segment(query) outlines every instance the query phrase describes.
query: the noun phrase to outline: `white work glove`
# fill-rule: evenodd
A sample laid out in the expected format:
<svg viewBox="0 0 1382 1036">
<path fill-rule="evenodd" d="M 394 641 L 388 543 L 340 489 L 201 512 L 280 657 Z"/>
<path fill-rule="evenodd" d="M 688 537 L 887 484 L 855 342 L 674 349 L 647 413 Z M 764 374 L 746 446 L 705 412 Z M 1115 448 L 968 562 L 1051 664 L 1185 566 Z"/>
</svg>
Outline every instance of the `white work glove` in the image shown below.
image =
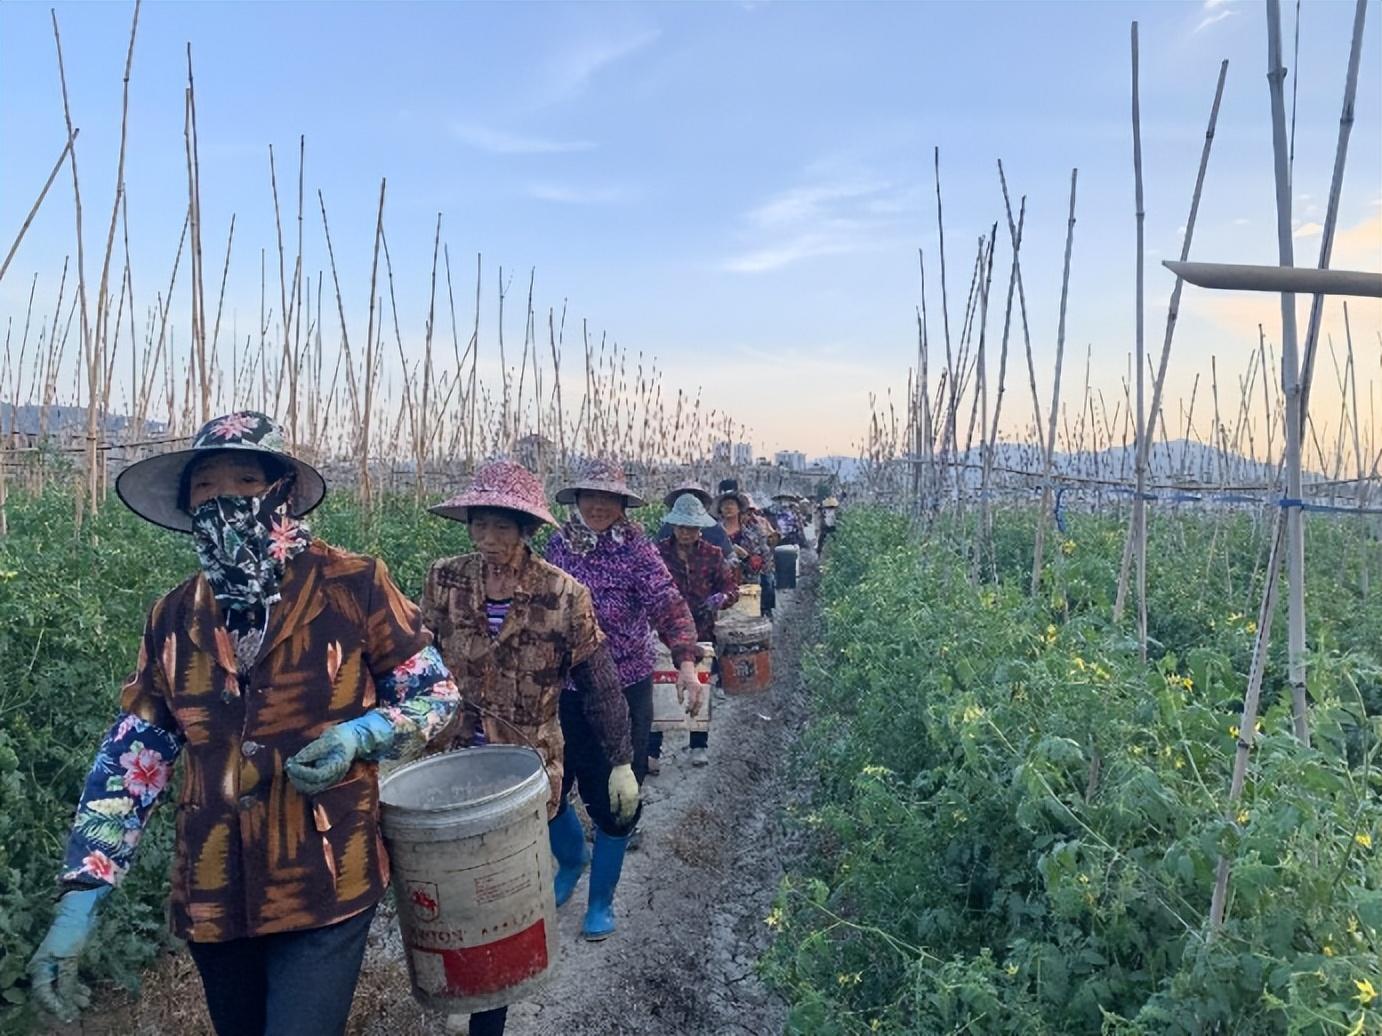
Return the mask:
<svg viewBox="0 0 1382 1036">
<path fill-rule="evenodd" d="M 611 811 L 617 820 L 623 825 L 632 821 L 637 812 L 639 797 L 639 788 L 631 764 L 623 764 L 613 768 L 610 774 L 608 785 L 608 794 Z"/>
<path fill-rule="evenodd" d="M 694 717 L 698 715 L 703 701 L 704 693 L 694 662 L 686 661 L 680 665 L 677 680 L 677 698 L 679 703 L 687 707 L 688 714 Z"/>
</svg>

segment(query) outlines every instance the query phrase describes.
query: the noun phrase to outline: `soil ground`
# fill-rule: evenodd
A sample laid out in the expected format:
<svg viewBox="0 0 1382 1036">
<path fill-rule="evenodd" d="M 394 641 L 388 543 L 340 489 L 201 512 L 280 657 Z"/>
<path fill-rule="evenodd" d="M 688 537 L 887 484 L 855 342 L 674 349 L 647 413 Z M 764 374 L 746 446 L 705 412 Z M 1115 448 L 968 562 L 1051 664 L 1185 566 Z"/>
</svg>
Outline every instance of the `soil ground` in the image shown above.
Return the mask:
<svg viewBox="0 0 1382 1036">
<path fill-rule="evenodd" d="M 769 692 L 716 699 L 708 767 L 691 767 L 682 735 L 667 734 L 660 775 L 647 780 L 640 849 L 628 853 L 616 900 L 619 930 L 604 943 L 586 944 L 579 934 L 585 903 L 586 879 L 559 913 L 561 953 L 551 982 L 530 1000 L 510 1007 L 507 1036 L 764 1036 L 783 1032 L 786 1005 L 758 980 L 755 964 L 770 939 L 764 922 L 793 846 L 785 808 L 799 796 L 787 779 L 786 755 L 805 717 L 798 659 L 813 624 L 815 569 L 805 564 L 798 590 L 780 593 L 775 619 L 774 682 Z M 151 970 L 138 997 L 105 996 L 79 1022 L 56 1033 L 211 1036 L 197 975 L 186 953 L 169 954 Z M 373 926 L 350 1023 L 351 1036 L 465 1032 L 464 1025 L 449 1029 L 448 1018 L 424 1011 L 411 997 L 401 943 L 389 900 Z"/>
</svg>

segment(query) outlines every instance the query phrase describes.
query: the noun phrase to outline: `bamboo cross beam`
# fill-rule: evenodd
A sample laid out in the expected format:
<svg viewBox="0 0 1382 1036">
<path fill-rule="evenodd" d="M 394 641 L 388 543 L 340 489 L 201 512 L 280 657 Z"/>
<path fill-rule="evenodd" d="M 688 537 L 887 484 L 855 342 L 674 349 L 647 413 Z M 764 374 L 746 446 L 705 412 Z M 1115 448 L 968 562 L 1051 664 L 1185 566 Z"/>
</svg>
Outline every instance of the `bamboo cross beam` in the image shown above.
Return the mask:
<svg viewBox="0 0 1382 1036">
<path fill-rule="evenodd" d="M 1188 262 L 1164 260 L 1163 265 L 1179 277 L 1196 286 L 1214 289 L 1382 298 L 1382 273 L 1285 266 L 1273 266 Z"/>
</svg>

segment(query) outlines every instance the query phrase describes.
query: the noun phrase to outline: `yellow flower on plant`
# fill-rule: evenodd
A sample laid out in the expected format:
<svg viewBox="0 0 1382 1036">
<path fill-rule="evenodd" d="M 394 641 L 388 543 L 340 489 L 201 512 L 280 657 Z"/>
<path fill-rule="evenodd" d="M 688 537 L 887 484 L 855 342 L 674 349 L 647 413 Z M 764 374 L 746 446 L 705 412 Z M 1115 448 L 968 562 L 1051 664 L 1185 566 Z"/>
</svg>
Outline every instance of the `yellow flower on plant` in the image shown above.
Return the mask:
<svg viewBox="0 0 1382 1036">
<path fill-rule="evenodd" d="M 1241 825 L 1247 823 L 1250 818 L 1250 813 L 1246 810 L 1240 810 L 1236 816 L 1237 823 Z"/>
<path fill-rule="evenodd" d="M 1018 965 L 1011 963 L 1005 966 L 1005 973 L 1010 977 L 1016 976 L 1020 970 Z"/>
<path fill-rule="evenodd" d="M 781 908 L 775 906 L 769 914 L 763 919 L 765 924 L 771 929 L 775 931 L 780 930 L 785 927 L 785 917 Z"/>
<path fill-rule="evenodd" d="M 1371 1003 L 1377 995 L 1376 990 L 1370 980 L 1365 979 L 1363 980 L 1355 980 L 1355 987 L 1359 990 L 1355 998 L 1360 1004 L 1365 1006 Z"/>
<path fill-rule="evenodd" d="M 1227 728 L 1229 736 L 1236 739 L 1240 734 L 1240 728 L 1236 725 L 1231 725 Z"/>
<path fill-rule="evenodd" d="M 983 719 L 986 715 L 986 711 L 981 707 L 974 705 L 967 705 L 962 714 L 963 721 L 967 723 L 972 723 Z"/>
<path fill-rule="evenodd" d="M 1078 670 L 1083 671 L 1086 669 L 1086 664 L 1084 659 L 1077 655 L 1073 660 L 1074 665 Z"/>
<path fill-rule="evenodd" d="M 1372 840 L 1370 834 L 1366 832 L 1360 832 L 1354 835 L 1354 842 L 1362 848 L 1369 849 L 1372 847 Z"/>
<path fill-rule="evenodd" d="M 1360 1013 L 1359 1017 L 1352 1027 L 1351 1026 L 1344 1036 L 1364 1036 L 1365 1030 L 1364 1028 L 1366 1020 L 1366 1011 Z"/>
<path fill-rule="evenodd" d="M 1068 557 L 1074 555 L 1076 548 L 1076 542 L 1068 539 L 1063 541 L 1060 548 L 1063 555 Z"/>
<path fill-rule="evenodd" d="M 1257 633 L 1257 625 L 1254 621 L 1250 621 L 1245 624 L 1245 631 L 1251 635 Z"/>
<path fill-rule="evenodd" d="M 1322 954 L 1327 957 L 1334 957 L 1335 952 L 1332 946 L 1326 943 L 1321 950 Z"/>
</svg>

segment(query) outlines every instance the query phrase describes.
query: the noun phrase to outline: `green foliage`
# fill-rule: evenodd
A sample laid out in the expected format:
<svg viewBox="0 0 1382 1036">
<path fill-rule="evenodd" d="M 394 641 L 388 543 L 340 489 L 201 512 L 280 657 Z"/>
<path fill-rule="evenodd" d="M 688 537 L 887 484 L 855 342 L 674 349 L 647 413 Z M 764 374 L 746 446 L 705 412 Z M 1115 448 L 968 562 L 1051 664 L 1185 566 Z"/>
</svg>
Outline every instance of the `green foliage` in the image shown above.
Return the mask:
<svg viewBox="0 0 1382 1036">
<path fill-rule="evenodd" d="M 118 688 L 134 665 L 148 607 L 196 569 L 189 538 L 144 523 L 112 498 L 97 518 L 75 529 L 71 498 L 55 492 L 32 498 L 13 495 L 8 503 L 11 535 L 0 541 L 0 1031 L 21 1030 L 31 1023 L 23 969 L 49 923 L 57 873 L 77 800 L 97 744 L 117 712 Z M 310 520 L 316 534 L 335 545 L 384 558 L 405 593 L 417 597 L 431 561 L 469 549 L 464 526 L 430 515 L 406 497 L 382 497 L 367 517 L 347 494 L 332 494 Z M 139 863 L 103 908 L 100 933 L 83 962 L 92 977 L 135 986 L 140 969 L 165 941 L 164 910 L 172 851 L 171 811 L 159 810 L 141 846 Z"/>
<path fill-rule="evenodd" d="M 1368 548 L 1345 528 L 1311 529 L 1312 576 L 1331 591 L 1311 596 L 1312 749 L 1292 737 L 1288 694 L 1271 681 L 1243 800 L 1229 813 L 1227 792 L 1252 641 L 1264 535 L 1250 520 L 1183 517 L 1154 524 L 1149 563 L 1152 663 L 1140 663 L 1135 640 L 1109 620 L 1122 544 L 1122 526 L 1108 519 L 1075 519 L 1054 545 L 1040 595 L 1029 597 L 1031 517 L 998 515 L 994 539 L 997 583 L 974 585 L 962 529 L 940 527 L 923 536 L 897 515 L 858 507 L 848 511 L 826 561 L 822 584 L 822 638 L 805 659 L 814 712 L 797 762 L 815 797 L 800 817 L 812 851 L 784 882 L 768 922 L 779 934 L 762 968 L 791 1000 L 790 1033 L 1019 1034 L 1366 1033 L 1382 1031 L 1382 864 L 1382 771 L 1378 764 L 1379 601 L 1340 583 Z M 1220 853 L 1234 861 L 1227 923 L 1214 939 L 1205 938 L 1210 894 Z"/>
</svg>

